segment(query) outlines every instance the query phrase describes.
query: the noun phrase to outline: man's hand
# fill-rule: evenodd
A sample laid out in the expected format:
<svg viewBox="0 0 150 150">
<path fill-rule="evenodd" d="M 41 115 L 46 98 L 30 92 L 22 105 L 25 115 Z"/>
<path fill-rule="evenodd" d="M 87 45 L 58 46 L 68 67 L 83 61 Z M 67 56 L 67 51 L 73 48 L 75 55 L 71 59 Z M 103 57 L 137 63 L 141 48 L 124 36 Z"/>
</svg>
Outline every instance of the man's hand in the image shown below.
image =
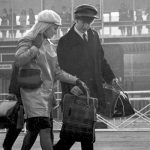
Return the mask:
<svg viewBox="0 0 150 150">
<path fill-rule="evenodd" d="M 112 86 L 114 86 L 118 85 L 119 81 L 117 78 L 114 78 L 112 81 Z"/>
</svg>

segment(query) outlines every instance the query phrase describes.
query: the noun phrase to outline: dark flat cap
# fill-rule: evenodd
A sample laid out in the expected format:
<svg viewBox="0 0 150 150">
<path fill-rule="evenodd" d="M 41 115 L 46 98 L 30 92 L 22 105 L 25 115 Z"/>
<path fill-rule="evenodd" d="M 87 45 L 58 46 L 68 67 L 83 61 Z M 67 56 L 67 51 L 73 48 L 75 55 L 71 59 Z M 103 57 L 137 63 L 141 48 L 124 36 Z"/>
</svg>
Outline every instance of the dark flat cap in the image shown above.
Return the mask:
<svg viewBox="0 0 150 150">
<path fill-rule="evenodd" d="M 78 6 L 75 10 L 74 14 L 80 17 L 86 17 L 97 18 L 99 17 L 95 15 L 97 15 L 97 9 L 93 6 L 85 4 Z"/>
</svg>

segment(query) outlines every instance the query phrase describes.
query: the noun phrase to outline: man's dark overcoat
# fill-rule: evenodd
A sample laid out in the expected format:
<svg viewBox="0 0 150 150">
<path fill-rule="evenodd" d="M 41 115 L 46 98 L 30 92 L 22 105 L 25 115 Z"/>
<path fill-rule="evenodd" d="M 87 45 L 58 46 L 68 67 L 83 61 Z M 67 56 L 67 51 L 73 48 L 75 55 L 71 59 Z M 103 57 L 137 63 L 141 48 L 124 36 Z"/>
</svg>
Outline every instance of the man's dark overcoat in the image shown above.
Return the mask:
<svg viewBox="0 0 150 150">
<path fill-rule="evenodd" d="M 98 98 L 98 101 L 99 107 L 98 111 L 101 112 L 100 109 L 104 108 L 105 104 L 104 96 L 103 91 L 103 81 L 105 81 L 109 84 L 115 76 L 114 75 L 109 65 L 104 57 L 104 52 L 100 42 L 99 36 L 95 30 L 90 29 L 87 31 L 88 35 L 88 41 L 86 42 L 76 33 L 73 26 L 68 32 L 68 33 L 61 37 L 58 43 L 57 51 L 59 64 L 62 69 L 71 74 L 76 76 L 80 79 L 86 83 L 90 91 L 90 96 Z M 73 86 L 66 83 L 62 83 L 62 89 L 63 95 L 68 92 L 69 92 L 72 87 Z M 103 106 L 102 108 L 100 107 Z"/>
</svg>

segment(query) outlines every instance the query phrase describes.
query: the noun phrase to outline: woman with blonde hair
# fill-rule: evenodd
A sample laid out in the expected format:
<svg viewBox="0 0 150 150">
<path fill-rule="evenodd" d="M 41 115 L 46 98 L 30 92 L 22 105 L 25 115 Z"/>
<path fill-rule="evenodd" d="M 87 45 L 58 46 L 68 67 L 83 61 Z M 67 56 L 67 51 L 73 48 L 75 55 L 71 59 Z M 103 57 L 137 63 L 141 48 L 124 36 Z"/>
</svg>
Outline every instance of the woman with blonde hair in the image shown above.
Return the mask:
<svg viewBox="0 0 150 150">
<path fill-rule="evenodd" d="M 41 72 L 41 82 L 35 86 L 31 84 L 27 85 L 20 83 L 20 90 L 24 108 L 26 117 L 27 129 L 27 133 L 25 136 L 21 150 L 27 150 L 31 149 L 31 148 L 34 143 L 39 133 L 40 139 L 40 143 L 42 150 L 53 150 L 53 148 L 50 136 L 51 129 L 50 124 L 50 115 L 52 107 L 53 91 L 54 81 L 59 80 L 75 85 L 72 91 L 73 94 L 80 95 L 83 91 L 84 83 L 76 77 L 69 74 L 60 69 L 57 60 L 57 55 L 55 51 L 55 46 L 47 39 L 51 39 L 57 32 L 58 27 L 61 25 L 61 19 L 59 15 L 55 12 L 51 10 L 42 10 L 38 15 L 38 20 L 28 32 L 24 36 L 18 43 L 18 49 L 16 53 L 16 62 L 20 68 L 27 68 L 32 67 L 38 68 Z M 25 77 L 26 74 L 22 75 Z M 21 77 L 21 72 L 20 75 Z"/>
</svg>

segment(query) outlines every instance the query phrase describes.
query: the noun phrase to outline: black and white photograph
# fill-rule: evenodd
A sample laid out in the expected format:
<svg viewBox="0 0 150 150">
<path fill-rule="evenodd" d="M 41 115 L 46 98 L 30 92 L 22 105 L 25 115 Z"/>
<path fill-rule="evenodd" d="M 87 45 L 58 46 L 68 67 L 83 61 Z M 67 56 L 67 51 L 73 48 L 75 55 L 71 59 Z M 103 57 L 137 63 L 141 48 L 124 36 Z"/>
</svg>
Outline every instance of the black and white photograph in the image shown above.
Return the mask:
<svg viewBox="0 0 150 150">
<path fill-rule="evenodd" d="M 0 0 L 0 150 L 150 150 L 150 0 Z"/>
</svg>

